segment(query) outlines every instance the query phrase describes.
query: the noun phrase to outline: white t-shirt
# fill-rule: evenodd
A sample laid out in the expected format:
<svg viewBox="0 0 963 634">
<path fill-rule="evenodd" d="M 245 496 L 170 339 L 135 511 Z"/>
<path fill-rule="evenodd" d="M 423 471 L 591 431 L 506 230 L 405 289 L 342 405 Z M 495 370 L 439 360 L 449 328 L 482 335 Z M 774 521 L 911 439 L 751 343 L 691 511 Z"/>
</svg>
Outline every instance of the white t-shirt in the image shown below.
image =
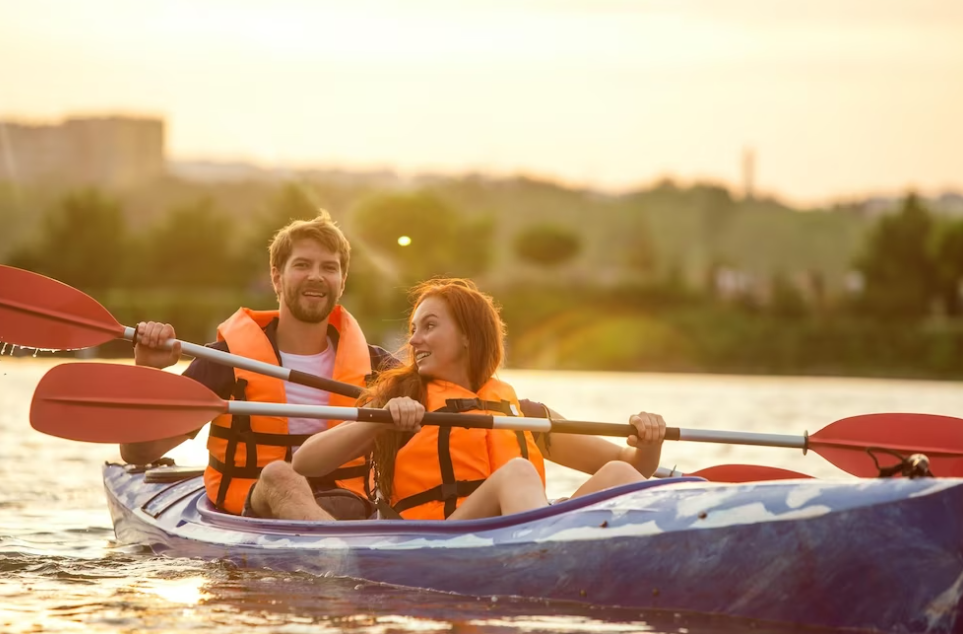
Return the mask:
<svg viewBox="0 0 963 634">
<path fill-rule="evenodd" d="M 332 341 L 328 337 L 327 346 L 324 352 L 314 355 L 299 355 L 280 352 L 282 367 L 327 378 L 332 378 L 335 361 L 335 349 Z M 327 405 L 329 401 L 329 392 L 285 381 L 284 386 L 288 403 L 302 405 Z M 290 434 L 313 434 L 327 429 L 327 420 L 304 418 L 288 418 L 288 428 Z"/>
</svg>

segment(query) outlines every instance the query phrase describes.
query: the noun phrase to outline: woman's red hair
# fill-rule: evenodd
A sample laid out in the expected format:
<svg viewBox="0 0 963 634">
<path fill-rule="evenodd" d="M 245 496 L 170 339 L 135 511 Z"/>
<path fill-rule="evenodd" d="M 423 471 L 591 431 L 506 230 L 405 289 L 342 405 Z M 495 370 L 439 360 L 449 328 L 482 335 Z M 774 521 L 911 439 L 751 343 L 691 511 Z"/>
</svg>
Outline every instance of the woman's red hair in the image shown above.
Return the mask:
<svg viewBox="0 0 963 634">
<path fill-rule="evenodd" d="M 504 324 L 492 298 L 479 290 L 472 280 L 455 278 L 424 281 L 409 291 L 414 303 L 407 322 L 410 333 L 415 309 L 428 297 L 438 297 L 444 300 L 458 329 L 468 340 L 468 373 L 472 391 L 478 391 L 494 374 L 502 362 L 504 354 Z M 402 366 L 381 373 L 375 383 L 368 388 L 358 401 L 372 407 L 382 407 L 393 398 L 406 396 L 422 403 L 426 401 L 428 379 L 419 374 L 410 343 L 405 345 L 406 361 Z M 408 439 L 403 433 L 391 431 L 380 435 L 375 442 L 373 460 L 379 489 L 384 499 L 389 499 L 392 491 L 395 458 L 398 450 Z"/>
</svg>

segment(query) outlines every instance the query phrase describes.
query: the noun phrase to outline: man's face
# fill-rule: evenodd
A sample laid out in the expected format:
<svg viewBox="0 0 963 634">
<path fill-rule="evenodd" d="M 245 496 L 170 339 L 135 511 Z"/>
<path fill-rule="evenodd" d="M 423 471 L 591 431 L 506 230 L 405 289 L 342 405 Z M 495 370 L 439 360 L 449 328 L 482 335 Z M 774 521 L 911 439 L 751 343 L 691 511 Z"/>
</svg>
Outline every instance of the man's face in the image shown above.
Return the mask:
<svg viewBox="0 0 963 634">
<path fill-rule="evenodd" d="M 339 253 L 329 250 L 312 239 L 304 239 L 295 243 L 291 255 L 285 263 L 282 270 L 272 269 L 272 282 L 281 302 L 296 320 L 308 323 L 320 323 L 327 318 L 342 295 L 346 278 L 342 273 Z"/>
</svg>

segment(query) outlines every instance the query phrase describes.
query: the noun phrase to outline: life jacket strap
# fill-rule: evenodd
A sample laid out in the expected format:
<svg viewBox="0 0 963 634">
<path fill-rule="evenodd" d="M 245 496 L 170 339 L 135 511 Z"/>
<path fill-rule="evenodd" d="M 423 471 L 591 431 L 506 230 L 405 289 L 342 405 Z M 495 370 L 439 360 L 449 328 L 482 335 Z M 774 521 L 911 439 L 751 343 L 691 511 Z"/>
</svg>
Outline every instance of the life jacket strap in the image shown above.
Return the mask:
<svg viewBox="0 0 963 634">
<path fill-rule="evenodd" d="M 446 403 L 445 407 L 437 409 L 436 412 L 459 413 L 475 410 L 495 411 L 503 414 L 507 416 L 517 416 L 517 413 L 512 410 L 510 402 L 506 400 L 498 401 L 490 401 L 477 398 L 456 398 L 454 399 L 446 399 Z"/>
<path fill-rule="evenodd" d="M 436 412 L 459 413 L 475 410 L 497 411 L 507 416 L 517 416 L 517 413 L 512 410 L 511 403 L 506 400 L 496 402 L 474 398 L 460 398 L 456 399 L 447 399 L 445 407 L 439 408 Z M 515 433 L 522 459 L 529 459 L 529 452 L 527 440 L 523 431 L 516 431 Z M 442 450 L 441 444 L 438 450 Z M 443 472 L 445 466 L 443 461 Z M 447 449 L 447 440 L 445 445 Z"/>
<path fill-rule="evenodd" d="M 239 432 L 232 427 L 226 427 L 218 425 L 212 425 L 209 434 L 212 437 L 224 439 L 229 441 L 234 440 L 241 442 L 245 442 L 250 438 L 256 445 L 289 447 L 296 447 L 305 443 L 312 436 L 309 434 L 277 434 L 251 431 Z"/>
<path fill-rule="evenodd" d="M 225 462 L 221 462 L 211 455 L 209 462 L 213 468 L 219 471 L 222 475 L 215 501 L 215 506 L 222 509 L 233 478 L 233 473 L 237 468 L 235 464 L 235 456 L 238 442 L 242 441 L 246 434 L 252 434 L 250 417 L 245 415 L 232 415 L 231 424 L 232 437 L 228 438 L 225 453 Z M 247 381 L 239 378 L 235 383 L 232 396 L 236 400 L 246 400 L 246 393 Z M 246 442 L 247 465 L 257 465 L 257 455 L 256 446 L 251 442 Z M 223 469 L 217 469 L 211 462 L 216 462 L 222 465 Z M 212 432 L 218 426 L 212 425 Z"/>
<path fill-rule="evenodd" d="M 446 502 L 450 501 L 455 502 L 459 498 L 467 497 L 481 486 L 485 481 L 485 479 L 469 481 L 459 481 L 451 483 L 444 483 L 433 488 L 405 498 L 390 506 L 381 499 L 383 505 L 393 509 L 399 516 L 404 511 L 434 501 L 441 501 Z M 448 512 L 446 507 L 446 518 L 455 510 Z"/>
<path fill-rule="evenodd" d="M 241 467 L 223 462 L 210 455 L 209 460 L 209 466 L 222 475 L 222 482 L 233 478 L 258 479 L 263 467 L 253 466 Z M 333 484 L 337 481 L 363 476 L 367 473 L 367 465 L 357 465 L 349 467 L 342 467 L 322 477 L 308 478 L 312 485 L 321 484 Z"/>
</svg>

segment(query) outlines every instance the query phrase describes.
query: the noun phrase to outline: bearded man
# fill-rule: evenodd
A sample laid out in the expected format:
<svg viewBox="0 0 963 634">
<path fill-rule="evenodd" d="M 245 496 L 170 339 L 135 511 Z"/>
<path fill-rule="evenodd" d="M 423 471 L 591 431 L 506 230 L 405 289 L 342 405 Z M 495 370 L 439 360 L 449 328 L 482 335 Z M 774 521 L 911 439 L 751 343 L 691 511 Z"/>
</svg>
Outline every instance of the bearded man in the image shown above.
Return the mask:
<svg viewBox="0 0 963 634">
<path fill-rule="evenodd" d="M 355 319 L 338 302 L 345 288 L 350 257 L 350 244 L 327 212 L 322 210 L 314 220 L 293 222 L 278 231 L 270 246 L 270 271 L 279 309 L 259 312 L 242 307 L 218 327 L 218 341 L 209 345 L 213 348 L 362 387 L 379 371 L 398 363 L 384 348 L 368 345 Z M 374 512 L 365 490 L 368 469 L 364 459 L 357 459 L 322 479 L 306 479 L 291 468 L 292 453 L 311 435 L 326 429 L 330 423 L 322 420 L 268 416 L 245 416 L 225 414 L 213 420 L 208 443 L 209 463 L 203 476 L 209 500 L 221 511 L 253 517 L 303 520 L 366 519 Z M 354 399 L 196 358 L 184 373 L 226 399 L 313 405 L 354 405 Z M 168 350 L 162 344 L 177 335 L 170 324 L 143 321 L 137 325 L 135 364 L 164 369 L 180 360 L 180 345 Z M 195 436 L 196 432 L 149 442 L 121 445 L 121 457 L 131 464 L 153 463 L 171 449 Z"/>
</svg>

